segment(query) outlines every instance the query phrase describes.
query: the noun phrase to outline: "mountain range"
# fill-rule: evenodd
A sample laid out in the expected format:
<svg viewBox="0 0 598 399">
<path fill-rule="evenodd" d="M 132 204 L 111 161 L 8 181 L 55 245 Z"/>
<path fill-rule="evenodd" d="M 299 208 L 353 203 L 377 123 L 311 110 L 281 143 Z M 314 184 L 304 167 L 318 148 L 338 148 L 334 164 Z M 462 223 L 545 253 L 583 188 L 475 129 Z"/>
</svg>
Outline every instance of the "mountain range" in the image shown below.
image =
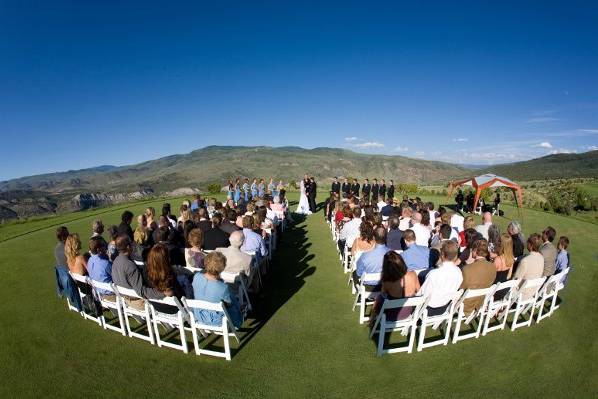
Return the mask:
<svg viewBox="0 0 598 399">
<path fill-rule="evenodd" d="M 304 173 L 314 175 L 317 181 L 327 185 L 334 176 L 343 176 L 393 179 L 397 182 L 424 184 L 446 184 L 450 179 L 490 172 L 521 180 L 572 177 L 598 177 L 598 150 L 580 154 L 557 154 L 518 163 L 497 165 L 480 169 L 474 169 L 450 163 L 416 159 L 400 156 L 374 155 L 358 153 L 349 150 L 336 148 L 264 147 L 210 146 L 193 151 L 187 154 L 173 155 L 132 165 L 118 167 L 107 165 L 85 169 L 23 177 L 0 182 L 0 220 L 64 210 L 75 210 L 149 196 L 175 192 L 182 194 L 194 192 L 198 188 L 205 191 L 210 183 L 225 184 L 229 177 L 255 177 L 272 178 L 286 182 L 300 179 Z"/>
</svg>

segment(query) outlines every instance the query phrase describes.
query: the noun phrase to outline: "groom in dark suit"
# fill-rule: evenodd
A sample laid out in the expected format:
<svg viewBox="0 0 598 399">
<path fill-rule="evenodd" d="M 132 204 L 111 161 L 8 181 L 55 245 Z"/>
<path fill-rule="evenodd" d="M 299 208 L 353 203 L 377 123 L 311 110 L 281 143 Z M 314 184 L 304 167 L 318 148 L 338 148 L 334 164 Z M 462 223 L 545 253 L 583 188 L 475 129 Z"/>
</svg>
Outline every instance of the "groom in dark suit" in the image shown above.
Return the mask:
<svg viewBox="0 0 598 399">
<path fill-rule="evenodd" d="M 310 209 L 311 212 L 314 213 L 316 212 L 316 204 L 317 184 L 313 176 L 309 179 L 310 185 L 310 190 L 308 193 L 308 197 Z"/>
</svg>

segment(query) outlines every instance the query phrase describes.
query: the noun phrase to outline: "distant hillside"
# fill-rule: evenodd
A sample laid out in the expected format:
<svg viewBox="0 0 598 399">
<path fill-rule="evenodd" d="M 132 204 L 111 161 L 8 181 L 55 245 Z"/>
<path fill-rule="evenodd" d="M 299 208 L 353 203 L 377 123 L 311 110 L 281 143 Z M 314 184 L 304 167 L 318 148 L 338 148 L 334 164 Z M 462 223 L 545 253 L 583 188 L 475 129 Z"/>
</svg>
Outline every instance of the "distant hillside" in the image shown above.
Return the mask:
<svg viewBox="0 0 598 399">
<path fill-rule="evenodd" d="M 497 165 L 479 170 L 478 173 L 493 173 L 514 179 L 527 181 L 532 180 L 585 177 L 598 177 L 598 150 L 577 154 L 556 154 L 521 162 Z"/>
<path fill-rule="evenodd" d="M 357 153 L 348 150 L 329 148 L 304 149 L 299 147 L 234 147 L 212 146 L 194 151 L 188 154 L 170 156 L 134 165 L 119 167 L 106 166 L 95 168 L 26 177 L 0 182 L 0 191 L 22 190 L 55 193 L 95 191 L 106 191 L 127 192 L 145 190 L 152 190 L 158 193 L 183 187 L 197 187 L 204 188 L 208 183 L 217 182 L 224 183 L 229 176 L 259 177 L 281 179 L 285 182 L 298 179 L 305 173 L 313 174 L 321 182 L 327 181 L 334 176 L 344 176 L 394 179 L 401 182 L 430 183 L 445 181 L 449 178 L 462 175 L 466 169 L 452 164 L 414 159 L 398 156 L 370 155 Z"/>
</svg>

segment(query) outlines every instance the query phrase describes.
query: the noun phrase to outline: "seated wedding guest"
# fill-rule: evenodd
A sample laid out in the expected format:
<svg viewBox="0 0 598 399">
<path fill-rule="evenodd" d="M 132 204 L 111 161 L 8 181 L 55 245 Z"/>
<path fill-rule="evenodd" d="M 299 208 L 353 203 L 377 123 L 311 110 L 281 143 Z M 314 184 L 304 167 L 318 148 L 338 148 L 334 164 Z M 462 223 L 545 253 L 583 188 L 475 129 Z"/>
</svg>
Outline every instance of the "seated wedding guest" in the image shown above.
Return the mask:
<svg viewBox="0 0 598 399">
<path fill-rule="evenodd" d="M 231 294 L 228 285 L 221 280 L 220 275 L 225 269 L 226 265 L 226 258 L 221 252 L 212 252 L 207 255 L 205 259 L 205 271 L 200 273 L 195 274 L 192 285 L 195 299 L 215 303 L 224 302 L 227 312 L 231 318 L 232 324 L 237 328 L 241 326 L 243 322 L 243 318 L 239 304 L 236 295 Z M 210 310 L 193 309 L 194 316 L 199 323 L 218 326 L 222 324 L 223 313 Z"/>
<path fill-rule="evenodd" d="M 103 222 L 99 219 L 96 220 L 95 219 L 92 225 L 92 236 L 90 237 L 95 237 L 97 236 L 102 237 L 102 235 L 104 232 L 104 227 Z"/>
<path fill-rule="evenodd" d="M 69 234 L 67 227 L 63 226 L 56 229 L 56 237 L 58 241 L 55 247 L 54 252 L 56 266 L 67 266 L 67 259 L 65 253 L 65 243 Z"/>
<path fill-rule="evenodd" d="M 557 254 L 557 250 L 552 243 L 556 235 L 555 229 L 550 226 L 543 230 L 542 237 L 543 243 L 540 247 L 539 251 L 542 255 L 544 259 L 544 263 L 543 276 L 548 277 L 554 274 L 556 269 L 555 266 Z"/>
<path fill-rule="evenodd" d="M 230 209 L 226 210 L 226 218 L 222 220 L 220 227 L 221 230 L 230 235 L 231 234 L 236 231 L 240 231 L 238 227 L 235 223 L 237 218 L 237 214 L 235 210 L 233 209 Z"/>
<path fill-rule="evenodd" d="M 452 228 L 447 224 L 441 224 L 439 228 L 438 235 L 439 239 L 430 248 L 430 265 L 435 266 L 439 265 L 441 261 L 441 256 L 440 252 L 443 244 L 447 241 L 451 241 L 450 238 Z"/>
<path fill-rule="evenodd" d="M 465 238 L 467 243 L 467 247 L 462 251 L 457 262 L 457 265 L 462 268 L 466 264 L 473 262 L 472 253 L 472 249 L 474 242 L 484 237 L 474 229 L 466 229 L 465 232 Z"/>
<path fill-rule="evenodd" d="M 152 229 L 153 230 L 158 227 L 158 225 L 156 221 L 155 213 L 155 209 L 153 207 L 149 207 L 145 209 L 144 214 L 146 217 L 147 224 L 148 228 Z"/>
<path fill-rule="evenodd" d="M 568 268 L 569 266 L 569 256 L 568 252 L 569 240 L 567 236 L 562 236 L 559 238 L 558 249 L 559 251 L 556 260 L 555 265 L 555 269 L 556 269 L 555 273 L 559 273 Z"/>
<path fill-rule="evenodd" d="M 469 215 L 464 218 L 463 223 L 463 228 L 459 233 L 459 242 L 460 246 L 462 249 L 466 247 L 467 247 L 467 242 L 465 236 L 465 231 L 469 229 L 474 229 L 475 231 L 475 223 L 474 218 L 470 215 Z"/>
<path fill-rule="evenodd" d="M 500 237 L 499 245 L 495 247 L 494 251 L 496 255 L 493 260 L 494 265 L 497 273 L 495 283 L 505 282 L 511 278 L 514 262 L 512 242 L 511 236 L 507 233 L 503 233 Z"/>
<path fill-rule="evenodd" d="M 87 264 L 88 275 L 92 280 L 104 283 L 112 283 L 112 263 L 109 259 L 106 253 L 107 249 L 105 240 L 100 237 L 92 237 L 89 242 L 89 248 L 91 256 Z M 114 295 L 109 291 L 99 290 L 100 294 L 109 295 Z"/>
<path fill-rule="evenodd" d="M 405 231 L 410 228 L 411 219 L 413 211 L 410 207 L 403 207 L 401 214 L 399 229 L 404 232 Z"/>
<path fill-rule="evenodd" d="M 175 228 L 177 224 L 177 218 L 173 215 L 171 213 L 171 207 L 170 203 L 164 203 L 162 207 L 162 212 L 161 216 L 165 217 L 166 219 L 169 223 L 171 228 Z"/>
<path fill-rule="evenodd" d="M 461 271 L 455 264 L 458 252 L 458 246 L 453 240 L 448 240 L 443 243 L 440 253 L 441 262 L 438 267 L 431 270 L 427 275 L 424 283 L 417 294 L 428 298 L 427 312 L 429 316 L 440 315 L 444 313 L 462 284 L 463 278 Z"/>
<path fill-rule="evenodd" d="M 186 221 L 191 219 L 191 212 L 187 204 L 183 203 L 180 208 L 180 215 L 177 220 L 177 223 L 183 223 Z"/>
<path fill-rule="evenodd" d="M 429 230 L 434 226 L 434 223 L 431 223 L 430 215 L 428 211 L 427 210 L 423 210 L 420 214 L 421 214 L 421 225 L 425 227 Z"/>
<path fill-rule="evenodd" d="M 440 219 L 442 225 L 443 224 L 451 225 L 452 215 L 443 208 L 445 207 L 441 207 L 439 208 L 444 211 L 440 212 L 438 212 L 440 216 L 436 219 Z M 459 243 L 459 233 L 458 229 L 454 228 L 451 226 L 451 234 L 450 239 L 454 240 L 455 242 Z"/>
<path fill-rule="evenodd" d="M 82 245 L 78 233 L 73 233 L 68 236 L 65 242 L 65 247 L 64 251 L 66 258 L 68 268 L 70 272 L 82 275 L 87 275 L 87 263 L 81 251 Z"/>
<path fill-rule="evenodd" d="M 226 256 L 226 267 L 224 271 L 232 274 L 243 273 L 247 276 L 249 276 L 251 271 L 250 266 L 251 266 L 252 256 L 244 252 L 240 249 L 244 242 L 244 234 L 240 231 L 234 231 L 229 237 L 230 246 L 217 248 L 216 250 Z"/>
<path fill-rule="evenodd" d="M 525 241 L 521 227 L 520 223 L 517 221 L 511 221 L 506 229 L 511 236 L 513 244 L 513 253 L 515 258 L 519 258 L 524 254 L 525 246 L 526 246 Z"/>
<path fill-rule="evenodd" d="M 383 216 L 390 217 L 393 212 L 394 212 L 393 204 L 393 200 L 390 196 L 386 201 L 386 205 L 385 206 L 381 208 L 380 213 Z"/>
<path fill-rule="evenodd" d="M 379 226 L 374 229 L 375 247 L 369 251 L 363 253 L 356 263 L 356 269 L 353 273 L 353 281 L 355 285 L 359 285 L 361 277 L 364 273 L 380 273 L 382 269 L 382 264 L 384 259 L 384 255 L 390 250 L 386 245 L 386 228 Z M 364 281 L 367 290 L 372 291 L 377 291 L 380 289 L 380 285 L 379 281 Z"/>
<path fill-rule="evenodd" d="M 244 242 L 241 248 L 242 251 L 247 252 L 255 252 L 258 258 L 258 260 L 266 256 L 267 252 L 265 242 L 261 235 L 253 231 L 254 227 L 254 220 L 252 216 L 247 215 L 242 218 L 243 224 L 243 228 Z"/>
<path fill-rule="evenodd" d="M 194 228 L 189 232 L 188 239 L 188 243 L 189 247 L 185 249 L 185 262 L 188 267 L 200 268 L 204 268 L 204 258 L 205 256 L 202 250 L 203 245 L 204 235 L 200 228 Z"/>
<path fill-rule="evenodd" d="M 360 231 L 359 231 L 361 223 L 361 209 L 357 207 L 352 210 L 351 215 L 352 219 L 346 222 L 343 226 L 341 230 L 339 235 L 338 246 L 342 254 L 344 254 L 345 244 L 349 249 L 356 238 L 359 237 Z"/>
<path fill-rule="evenodd" d="M 357 251 L 366 252 L 370 250 L 375 246 L 374 235 L 374 226 L 369 222 L 361 222 L 359 229 L 359 237 L 354 240 L 351 247 L 351 254 L 354 255 Z"/>
<path fill-rule="evenodd" d="M 217 213 L 213 215 L 211 220 L 212 224 L 211 228 L 204 232 L 204 243 L 203 250 L 214 250 L 220 247 L 227 247 L 229 244 L 229 235 L 220 228 L 222 221 L 222 217 Z"/>
<path fill-rule="evenodd" d="M 459 235 L 464 229 L 464 218 L 461 214 L 457 213 L 453 213 L 450 218 L 450 225 Z"/>
<path fill-rule="evenodd" d="M 488 231 L 488 249 L 490 254 L 490 258 L 493 259 L 496 255 L 495 248 L 499 245 L 500 241 L 500 231 L 498 226 L 493 224 L 489 226 Z"/>
<path fill-rule="evenodd" d="M 423 270 L 430 267 L 430 251 L 428 247 L 419 245 L 416 242 L 416 237 L 414 232 L 410 228 L 403 233 L 404 244 L 406 248 L 402 254 L 402 257 L 409 270 Z"/>
<path fill-rule="evenodd" d="M 121 235 L 126 235 L 130 238 L 131 242 L 134 238 L 133 231 L 131 227 L 131 224 L 134 216 L 132 212 L 128 211 L 124 211 L 121 216 L 121 222 L 119 226 L 118 227 L 118 234 Z"/>
<path fill-rule="evenodd" d="M 148 242 L 148 232 L 146 224 L 146 220 L 145 215 L 138 215 L 138 225 L 134 232 L 134 242 L 133 240 L 131 259 L 138 261 L 144 261 L 145 258 L 150 246 Z"/>
<path fill-rule="evenodd" d="M 198 228 L 200 228 L 204 233 L 209 229 L 213 226 L 212 225 L 209 219 L 208 212 L 205 208 L 200 208 L 198 211 L 198 220 L 196 224 Z"/>
<path fill-rule="evenodd" d="M 118 251 L 116 245 L 116 240 L 119 234 L 118 233 L 118 226 L 114 225 L 111 225 L 108 231 L 109 233 L 110 240 L 108 244 L 107 254 L 111 262 L 115 261 L 114 260 L 118 255 Z"/>
<path fill-rule="evenodd" d="M 461 289 L 478 289 L 487 288 L 493 285 L 496 278 L 496 267 L 486 259 L 489 255 L 488 246 L 488 241 L 485 239 L 479 239 L 473 244 L 472 253 L 473 262 L 464 266 L 462 269 L 463 281 L 461 285 Z M 468 315 L 482 306 L 484 298 L 483 296 L 468 299 L 464 301 L 464 314 Z"/>
<path fill-rule="evenodd" d="M 422 218 L 422 214 L 418 212 L 415 212 L 412 217 L 411 220 L 412 225 L 411 229 L 414 233 L 416 237 L 416 244 L 420 246 L 428 247 L 429 240 L 431 235 L 431 231 L 428 227 L 421 224 Z"/>
<path fill-rule="evenodd" d="M 178 282 L 173 269 L 170 263 L 169 256 L 169 252 L 167 247 L 160 243 L 157 244 L 149 251 L 147 259 L 147 273 L 148 285 L 160 292 L 165 296 L 174 296 L 178 298 L 185 296 L 185 292 Z"/>
<path fill-rule="evenodd" d="M 420 284 L 416 273 L 408 270 L 401 256 L 393 251 L 389 251 L 384 256 L 381 275 L 381 294 L 376 299 L 370 321 L 371 326 L 375 321 L 384 301 L 389 300 L 412 297 L 421 289 Z M 391 321 L 404 319 L 412 313 L 413 310 L 410 306 L 405 308 L 395 309 L 386 313 L 386 319 Z"/>
<path fill-rule="evenodd" d="M 490 212 L 484 212 L 482 216 L 483 222 L 483 224 L 477 226 L 476 229 L 483 237 L 483 238 L 487 240 L 488 238 L 488 229 L 491 224 L 492 226 L 492 216 Z"/>
<path fill-rule="evenodd" d="M 387 247 L 393 251 L 400 250 L 404 250 L 403 232 L 399 229 L 400 221 L 398 216 L 394 215 L 388 219 L 388 227 L 389 227 L 387 235 Z"/>
<path fill-rule="evenodd" d="M 158 243 L 160 240 L 158 236 L 160 233 L 159 234 L 160 229 L 164 227 L 168 232 L 169 230 L 169 234 L 174 235 L 175 233 L 175 229 L 171 227 L 171 225 L 167 217 L 163 216 L 158 217 L 158 222 L 157 227 L 153 230 L 152 235 L 153 235 L 152 240 L 154 243 Z"/>
<path fill-rule="evenodd" d="M 130 258 L 131 248 L 131 242 L 128 236 L 124 235 L 117 236 L 116 244 L 118 251 L 118 255 L 114 261 L 112 267 L 112 279 L 115 284 L 124 288 L 133 289 L 141 298 L 156 299 L 160 299 L 164 298 L 164 294 L 160 291 L 154 288 L 149 287 L 144 281 L 141 272 Z M 144 303 L 143 299 L 134 299 L 125 297 L 125 300 L 129 305 L 138 309 L 144 309 Z"/>
<path fill-rule="evenodd" d="M 529 253 L 521 259 L 517 268 L 512 278 L 519 280 L 529 280 L 542 277 L 544 270 L 544 259 L 539 250 L 542 243 L 542 239 L 540 235 L 536 233 L 532 233 L 527 240 L 527 248 Z M 527 289 L 523 294 L 524 299 L 530 299 L 534 294 L 534 289 Z"/>
</svg>

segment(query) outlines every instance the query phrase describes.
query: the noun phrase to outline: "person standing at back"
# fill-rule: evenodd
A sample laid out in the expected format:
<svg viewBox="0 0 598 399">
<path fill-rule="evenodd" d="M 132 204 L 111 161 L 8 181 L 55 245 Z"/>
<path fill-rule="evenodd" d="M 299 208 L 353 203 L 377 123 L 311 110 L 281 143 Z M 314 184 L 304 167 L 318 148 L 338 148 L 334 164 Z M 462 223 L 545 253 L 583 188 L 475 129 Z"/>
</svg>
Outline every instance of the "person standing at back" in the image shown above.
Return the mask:
<svg viewBox="0 0 598 399">
<path fill-rule="evenodd" d="M 379 186 L 377 178 L 373 178 L 373 183 L 371 187 L 372 198 L 371 199 L 372 204 L 377 204 L 378 200 L 380 186 Z"/>
<path fill-rule="evenodd" d="M 365 204 L 369 204 L 370 200 L 371 185 L 370 184 L 368 179 L 366 178 L 364 181 L 364 183 L 362 188 L 362 192 L 363 200 Z"/>
<path fill-rule="evenodd" d="M 354 178 L 353 180 L 353 184 L 351 186 L 351 192 L 353 196 L 359 198 L 360 192 L 360 185 L 357 179 Z"/>
<path fill-rule="evenodd" d="M 379 187 L 379 197 L 381 201 L 385 201 L 386 195 L 386 191 L 387 187 L 386 186 L 385 179 L 381 179 L 381 183 Z"/>
<path fill-rule="evenodd" d="M 388 185 L 387 194 L 387 198 L 388 198 L 392 201 L 394 198 L 395 190 L 394 183 L 394 182 L 391 178 L 390 183 L 389 187 Z"/>
<path fill-rule="evenodd" d="M 343 198 L 348 198 L 350 194 L 351 188 L 347 178 L 344 178 L 341 188 Z"/>
<path fill-rule="evenodd" d="M 333 180 L 333 182 L 331 186 L 331 192 L 335 193 L 338 195 L 340 195 L 340 183 L 338 182 L 338 178 L 335 176 Z"/>
<path fill-rule="evenodd" d="M 540 247 L 539 251 L 542 255 L 544 259 L 543 277 L 547 277 L 551 276 L 555 273 L 556 267 L 557 250 L 552 243 L 556 235 L 555 229 L 550 226 L 543 230 L 542 237 L 543 243 Z"/>
</svg>

